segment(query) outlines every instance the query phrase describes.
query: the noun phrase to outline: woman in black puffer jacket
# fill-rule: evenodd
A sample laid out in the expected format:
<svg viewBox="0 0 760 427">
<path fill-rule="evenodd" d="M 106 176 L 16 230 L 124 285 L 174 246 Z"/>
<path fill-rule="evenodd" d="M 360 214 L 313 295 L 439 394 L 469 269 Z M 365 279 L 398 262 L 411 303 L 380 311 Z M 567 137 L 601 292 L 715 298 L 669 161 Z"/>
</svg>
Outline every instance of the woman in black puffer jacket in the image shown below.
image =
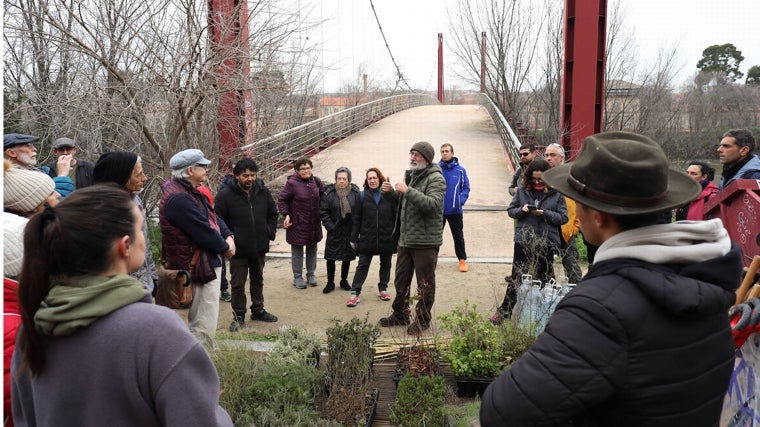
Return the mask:
<svg viewBox="0 0 760 427">
<path fill-rule="evenodd" d="M 345 167 L 339 167 L 335 173 L 335 183 L 327 186 L 320 203 L 320 214 L 323 225 L 327 231 L 327 236 L 324 256 L 327 261 L 327 284 L 322 293 L 328 293 L 335 289 L 335 280 L 336 261 L 342 261 L 341 266 L 340 286 L 345 290 L 350 290 L 350 286 L 347 280 L 351 262 L 356 257 L 353 249 L 350 244 L 350 239 L 352 227 L 352 213 L 358 209 L 361 194 L 359 189 L 355 184 L 351 184 L 351 171 Z"/>
<path fill-rule="evenodd" d="M 380 263 L 379 280 L 378 284 L 379 298 L 384 301 L 389 301 L 391 297 L 387 290 L 390 279 L 390 274 L 392 255 L 397 251 L 398 237 L 393 234 L 396 216 L 397 205 L 382 197 L 380 187 L 385 178 L 382 172 L 377 168 L 371 168 L 367 171 L 359 209 L 354 214 L 351 238 L 352 246 L 356 248 L 359 256 L 359 260 L 351 287 L 351 295 L 347 302 L 347 306 L 352 307 L 359 303 L 359 297 L 374 255 L 379 255 Z"/>
</svg>

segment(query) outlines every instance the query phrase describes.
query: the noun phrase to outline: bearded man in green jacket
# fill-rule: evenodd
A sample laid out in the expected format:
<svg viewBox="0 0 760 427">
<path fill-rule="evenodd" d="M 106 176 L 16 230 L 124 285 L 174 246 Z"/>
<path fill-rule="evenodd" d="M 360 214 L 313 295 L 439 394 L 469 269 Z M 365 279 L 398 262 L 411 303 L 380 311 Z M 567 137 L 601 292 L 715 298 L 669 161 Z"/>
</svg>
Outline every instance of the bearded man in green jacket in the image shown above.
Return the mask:
<svg viewBox="0 0 760 427">
<path fill-rule="evenodd" d="M 410 151 L 410 164 L 403 181 L 393 186 L 387 177 L 381 188 L 383 196 L 399 206 L 394 231 L 399 239 L 394 283 L 396 295 L 392 305 L 393 312 L 390 316 L 380 319 L 380 324 L 385 327 L 403 325 L 408 325 L 407 335 L 419 335 L 429 327 L 432 307 L 435 299 L 435 273 L 439 249 L 442 242 L 443 218 L 443 201 L 446 190 L 446 183 L 439 165 L 433 162 L 435 150 L 431 144 L 423 140 L 413 145 Z M 415 308 L 415 320 L 410 325 L 410 288 L 413 273 L 416 277 L 418 301 Z"/>
</svg>

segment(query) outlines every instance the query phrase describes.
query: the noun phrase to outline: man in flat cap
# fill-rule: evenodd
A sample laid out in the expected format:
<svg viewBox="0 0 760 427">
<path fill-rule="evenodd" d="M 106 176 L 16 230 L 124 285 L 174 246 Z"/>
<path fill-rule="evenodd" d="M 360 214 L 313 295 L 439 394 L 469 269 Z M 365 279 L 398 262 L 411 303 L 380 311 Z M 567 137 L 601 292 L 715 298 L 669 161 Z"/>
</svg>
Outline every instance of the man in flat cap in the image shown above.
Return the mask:
<svg viewBox="0 0 760 427">
<path fill-rule="evenodd" d="M 734 348 L 728 315 L 742 271 L 741 254 L 737 246 L 732 244 L 720 220 L 658 224 L 662 212 L 687 203 L 699 195 L 701 186 L 687 175 L 669 169 L 667 158 L 658 144 L 645 136 L 624 132 L 610 132 L 589 136 L 575 162 L 554 167 L 543 174 L 544 182 L 576 201 L 581 230 L 590 242 L 599 246 L 595 261 L 584 278 L 561 300 L 546 327 L 530 349 L 487 388 L 481 401 L 480 420 L 482 426 L 572 425 L 577 426 L 713 426 L 719 423 L 723 401 L 734 366 Z"/>
<path fill-rule="evenodd" d="M 50 174 L 50 168 L 46 166 L 37 167 L 37 147 L 34 145 L 40 140 L 37 136 L 15 133 L 4 134 L 4 158 L 9 160 L 12 163 L 13 167 L 38 171 L 50 175 L 54 182 L 56 191 L 62 198 L 71 193 L 75 188 L 73 181 L 68 176 L 71 169 L 70 159 L 64 159 L 58 163 L 58 175 L 56 176 Z"/>
<path fill-rule="evenodd" d="M 435 273 L 440 245 L 442 244 L 443 219 L 443 202 L 447 186 L 440 166 L 433 162 L 435 150 L 431 144 L 421 140 L 411 147 L 409 168 L 405 174 L 405 179 L 392 186 L 388 177 L 381 187 L 382 195 L 399 207 L 393 233 L 398 235 L 398 248 L 394 284 L 396 295 L 392 305 L 393 312 L 390 316 L 380 319 L 380 325 L 386 327 L 402 325 L 408 325 L 407 335 L 421 335 L 429 326 L 431 318 L 431 311 L 435 298 Z M 411 280 L 416 275 L 418 301 L 416 305 L 414 322 L 410 323 L 410 314 Z"/>
<path fill-rule="evenodd" d="M 78 148 L 76 141 L 70 138 L 64 137 L 56 139 L 53 143 L 52 148 L 55 159 L 49 166 L 49 174 L 52 178 L 58 176 L 58 163 L 68 160 L 70 165 L 68 176 L 74 183 L 76 189 L 87 187 L 93 184 L 93 173 L 94 165 L 87 161 L 77 158 Z"/>
<path fill-rule="evenodd" d="M 221 269 L 222 261 L 219 254 L 229 258 L 235 254 L 235 246 L 233 234 L 212 210 L 206 197 L 198 191 L 197 187 L 207 180 L 207 168 L 211 161 L 205 158 L 203 153 L 196 149 L 188 149 L 175 154 L 170 160 L 172 178 L 164 186 L 159 208 L 159 218 L 162 236 L 162 258 L 167 269 L 178 270 L 189 270 L 194 252 L 198 249 L 206 253 L 215 272 L 216 278 L 206 283 L 193 283 L 193 300 L 188 315 L 190 331 L 205 345 L 212 347 L 218 320 L 219 309 Z"/>
</svg>

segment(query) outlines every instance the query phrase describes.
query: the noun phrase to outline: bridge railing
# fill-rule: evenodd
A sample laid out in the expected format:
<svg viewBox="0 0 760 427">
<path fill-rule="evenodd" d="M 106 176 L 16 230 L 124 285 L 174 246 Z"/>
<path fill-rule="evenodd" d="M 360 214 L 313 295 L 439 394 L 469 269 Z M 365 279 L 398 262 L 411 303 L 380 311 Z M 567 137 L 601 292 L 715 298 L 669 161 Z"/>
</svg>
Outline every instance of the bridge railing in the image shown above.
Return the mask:
<svg viewBox="0 0 760 427">
<path fill-rule="evenodd" d="M 519 165 L 519 148 L 521 144 L 520 140 L 513 130 L 504 116 L 494 102 L 487 94 L 481 93 L 479 99 L 480 104 L 487 109 L 494 123 L 508 157 L 512 164 L 513 171 L 517 169 L 517 165 Z"/>
<path fill-rule="evenodd" d="M 406 109 L 424 105 L 434 104 L 438 102 L 434 97 L 426 94 L 406 94 L 388 97 L 347 109 L 324 117 L 241 147 L 241 154 L 256 158 L 260 174 L 264 180 L 272 179 L 279 175 L 292 169 L 292 163 L 298 158 L 303 156 L 310 157 L 358 131 L 390 115 Z"/>
</svg>

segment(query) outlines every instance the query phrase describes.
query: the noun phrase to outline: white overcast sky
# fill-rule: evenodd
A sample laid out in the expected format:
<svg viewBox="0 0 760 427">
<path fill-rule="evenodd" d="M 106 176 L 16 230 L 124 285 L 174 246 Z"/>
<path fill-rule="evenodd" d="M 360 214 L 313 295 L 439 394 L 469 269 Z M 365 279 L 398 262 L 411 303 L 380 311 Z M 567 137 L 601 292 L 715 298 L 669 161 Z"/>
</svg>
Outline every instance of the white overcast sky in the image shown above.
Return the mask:
<svg viewBox="0 0 760 427">
<path fill-rule="evenodd" d="M 620 1 L 627 8 L 628 24 L 633 30 L 642 61 L 653 61 L 660 47 L 679 46 L 679 60 L 684 66 L 677 78 L 677 84 L 685 83 L 696 71 L 696 64 L 705 48 L 714 44 L 733 43 L 745 58 L 740 68 L 745 74 L 750 66 L 760 64 L 760 0 L 611 0 L 607 10 L 612 10 L 613 2 Z M 335 70 L 327 73 L 324 87 L 326 91 L 338 90 L 342 82 L 354 80 L 359 67 L 364 67 L 372 80 L 393 81 L 395 74 L 375 20 L 369 0 L 322 0 L 317 12 L 327 21 L 319 35 L 325 42 L 322 61 Z M 444 33 L 444 64 L 448 67 L 454 59 L 447 46 L 448 19 L 445 6 L 455 4 L 457 0 L 374 0 L 374 5 L 394 57 L 413 89 L 436 90 L 437 33 Z M 457 83 L 451 71 L 446 70 L 444 80 L 446 86 Z"/>
</svg>

